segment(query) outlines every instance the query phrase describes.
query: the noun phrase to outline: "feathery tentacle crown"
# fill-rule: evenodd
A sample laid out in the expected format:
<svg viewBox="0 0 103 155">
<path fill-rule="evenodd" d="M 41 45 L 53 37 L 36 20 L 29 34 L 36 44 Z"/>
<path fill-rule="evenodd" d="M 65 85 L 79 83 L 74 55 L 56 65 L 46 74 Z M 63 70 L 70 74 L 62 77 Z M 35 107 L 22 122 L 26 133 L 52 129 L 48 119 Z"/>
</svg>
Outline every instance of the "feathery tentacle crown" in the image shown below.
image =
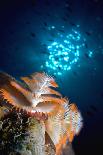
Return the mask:
<svg viewBox="0 0 103 155">
<path fill-rule="evenodd" d="M 69 99 L 63 98 L 61 94 L 55 90 L 51 89 L 54 87 L 54 88 L 58 87 L 58 86 L 54 79 L 46 74 L 44 73 L 37 73 L 33 74 L 28 77 L 21 77 L 22 82 L 19 82 L 15 79 L 7 74 L 3 73 L 0 73 L 0 96 L 1 96 L 3 100 L 7 101 L 8 104 L 11 105 L 16 108 L 20 109 L 25 110 L 32 115 L 39 119 L 41 119 L 45 117 L 43 116 L 47 116 L 45 122 L 46 130 L 56 147 L 56 154 L 59 155 L 60 150 L 67 140 L 72 141 L 74 136 L 78 134 L 79 133 L 82 126 L 82 117 L 77 107 L 74 103 L 70 105 L 68 100 Z M 8 105 L 3 105 L 6 106 Z"/>
</svg>

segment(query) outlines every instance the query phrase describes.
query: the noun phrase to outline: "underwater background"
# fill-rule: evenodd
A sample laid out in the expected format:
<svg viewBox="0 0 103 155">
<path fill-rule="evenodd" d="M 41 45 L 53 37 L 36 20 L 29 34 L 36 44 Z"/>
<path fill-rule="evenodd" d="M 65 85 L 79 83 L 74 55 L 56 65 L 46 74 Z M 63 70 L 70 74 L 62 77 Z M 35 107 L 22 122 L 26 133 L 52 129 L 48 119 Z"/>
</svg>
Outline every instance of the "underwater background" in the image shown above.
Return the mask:
<svg viewBox="0 0 103 155">
<path fill-rule="evenodd" d="M 26 76 L 34 72 L 44 71 L 55 78 L 59 86 L 58 90 L 65 96 L 69 98 L 70 102 L 75 102 L 80 110 L 82 114 L 84 120 L 84 124 L 83 128 L 78 136 L 74 138 L 73 144 L 73 148 L 76 155 L 98 154 L 102 151 L 103 129 L 103 125 L 102 121 L 103 117 L 103 53 L 103 1 L 101 0 L 34 0 L 1 0 L 0 3 L 0 70 L 6 72 L 11 75 L 18 79 L 22 76 Z"/>
</svg>

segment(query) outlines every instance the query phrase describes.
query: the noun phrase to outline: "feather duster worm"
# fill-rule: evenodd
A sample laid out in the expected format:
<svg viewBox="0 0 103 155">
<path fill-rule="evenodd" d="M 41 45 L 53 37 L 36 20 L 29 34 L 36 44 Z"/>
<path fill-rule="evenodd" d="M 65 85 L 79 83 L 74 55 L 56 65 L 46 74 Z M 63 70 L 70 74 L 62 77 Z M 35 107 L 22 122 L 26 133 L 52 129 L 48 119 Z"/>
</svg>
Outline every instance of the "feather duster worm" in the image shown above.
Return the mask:
<svg viewBox="0 0 103 155">
<path fill-rule="evenodd" d="M 11 131 L 14 133 L 12 141 L 14 141 L 13 145 L 9 147 L 16 151 L 18 150 L 18 148 L 13 147 L 18 144 L 22 147 L 20 152 L 20 147 L 19 149 L 19 153 L 27 155 L 21 152 L 23 151 L 28 152 L 27 154 L 36 155 L 60 155 L 63 147 L 65 147 L 66 141 L 72 142 L 75 135 L 78 135 L 82 126 L 82 117 L 77 107 L 74 103 L 70 105 L 68 99 L 62 97 L 60 93 L 53 89 L 53 88 L 59 87 L 53 78 L 44 73 L 37 73 L 33 74 L 28 77 L 21 77 L 22 82 L 17 81 L 17 80 L 9 75 L 4 73 L 0 73 L 0 101 L 1 106 L 0 111 L 1 133 L 2 133 L 0 141 L 1 146 L 0 149 L 4 148 L 8 148 L 9 143 L 12 144 L 10 137 Z M 17 116 L 14 122 L 14 116 Z M 9 149 L 8 154 L 12 151 Z M 21 129 L 17 127 L 21 125 Z M 13 126 L 13 122 L 16 124 Z M 22 134 L 22 138 L 20 138 Z M 18 138 L 16 138 L 19 137 L 19 141 Z M 15 140 L 13 140 L 16 139 L 16 143 Z"/>
</svg>

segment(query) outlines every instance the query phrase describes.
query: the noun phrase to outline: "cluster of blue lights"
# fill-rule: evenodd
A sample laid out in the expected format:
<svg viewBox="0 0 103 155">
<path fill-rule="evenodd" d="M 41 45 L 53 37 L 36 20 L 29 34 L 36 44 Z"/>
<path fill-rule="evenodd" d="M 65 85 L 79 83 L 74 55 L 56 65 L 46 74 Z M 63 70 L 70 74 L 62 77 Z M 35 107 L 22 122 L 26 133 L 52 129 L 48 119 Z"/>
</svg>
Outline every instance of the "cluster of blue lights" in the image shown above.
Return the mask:
<svg viewBox="0 0 103 155">
<path fill-rule="evenodd" d="M 58 37 L 54 39 L 56 40 L 55 41 L 48 45 L 47 48 L 49 56 L 48 55 L 48 60 L 46 60 L 45 65 L 49 70 L 47 71 L 50 72 L 52 71 L 54 74 L 55 75 L 63 75 L 61 74 L 65 71 L 68 71 L 72 69 L 72 66 L 78 62 L 80 55 L 80 51 L 82 46 L 83 48 L 84 44 L 81 40 L 81 36 L 80 32 L 76 31 L 77 30 L 72 29 L 71 33 L 70 33 L 67 35 L 64 34 L 59 32 L 57 33 Z M 52 30 L 55 29 L 55 26 L 52 26 L 51 28 Z M 92 56 L 92 52 L 90 52 L 90 57 Z M 40 67 L 44 67 L 43 65 Z"/>
</svg>

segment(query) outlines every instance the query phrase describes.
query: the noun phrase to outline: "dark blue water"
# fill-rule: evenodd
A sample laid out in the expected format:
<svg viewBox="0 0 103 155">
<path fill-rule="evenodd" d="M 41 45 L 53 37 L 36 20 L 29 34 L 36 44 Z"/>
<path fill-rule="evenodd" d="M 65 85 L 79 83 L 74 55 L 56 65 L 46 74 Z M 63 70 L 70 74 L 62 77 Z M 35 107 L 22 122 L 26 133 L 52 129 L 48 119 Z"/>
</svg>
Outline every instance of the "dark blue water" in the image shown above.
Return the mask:
<svg viewBox="0 0 103 155">
<path fill-rule="evenodd" d="M 51 75 L 55 76 L 56 80 L 60 86 L 60 90 L 62 94 L 70 99 L 70 102 L 75 102 L 79 108 L 81 112 L 84 119 L 84 126 L 79 136 L 74 138 L 73 145 L 76 155 L 93 154 L 97 151 L 98 155 L 101 149 L 103 136 L 103 125 L 102 121 L 103 117 L 103 1 L 101 0 L 51 0 L 14 0 L 16 1 L 10 0 L 5 0 L 0 2 L 0 70 L 1 70 L 10 74 L 18 79 L 21 76 L 27 75 L 37 71 L 45 71 Z M 85 44 L 80 50 L 78 62 L 73 64 L 71 69 L 68 71 L 58 67 L 54 70 L 45 66 L 45 62 L 48 61 L 51 63 L 49 56 L 47 47 L 55 41 L 63 41 L 59 35 L 61 35 L 65 38 L 68 34 L 72 33 L 72 29 L 78 31 L 81 35 L 81 40 L 79 45 Z M 56 75 L 54 74 L 61 71 L 62 75 Z M 50 30 L 52 26 L 56 26 L 54 30 Z M 92 56 L 89 55 L 91 50 L 92 52 Z M 40 68 L 43 64 L 44 68 Z M 75 44 L 75 39 L 72 43 Z M 63 65 L 64 62 L 59 62 Z M 70 63 L 68 61 L 67 65 Z"/>
</svg>

